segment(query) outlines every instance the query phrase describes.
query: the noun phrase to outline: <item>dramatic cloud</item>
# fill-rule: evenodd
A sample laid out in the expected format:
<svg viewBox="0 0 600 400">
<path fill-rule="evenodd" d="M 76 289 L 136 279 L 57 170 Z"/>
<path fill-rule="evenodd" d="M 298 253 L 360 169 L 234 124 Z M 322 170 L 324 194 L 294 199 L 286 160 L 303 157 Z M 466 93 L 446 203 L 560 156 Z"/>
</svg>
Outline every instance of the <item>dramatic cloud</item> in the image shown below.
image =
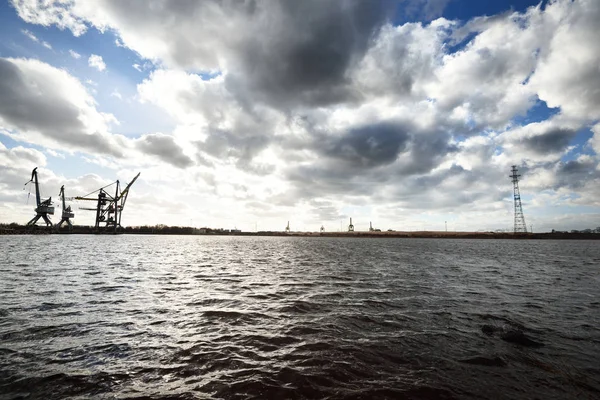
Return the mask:
<svg viewBox="0 0 600 400">
<path fill-rule="evenodd" d="M 191 161 L 181 154 L 181 150 L 170 137 L 163 135 L 146 135 L 137 144 L 122 136 L 110 133 L 110 126 L 118 121 L 110 114 L 105 114 L 98 111 L 94 100 L 83 85 L 75 78 L 64 71 L 35 60 L 19 59 L 0 59 L 0 129 L 4 129 L 16 139 L 60 150 L 79 151 L 95 155 L 103 155 L 121 158 L 126 152 L 130 158 L 137 155 L 130 149 L 136 149 L 157 156 L 166 162 L 179 167 L 191 166 Z"/>
<path fill-rule="evenodd" d="M 554 29 L 550 38 L 549 46 L 540 49 L 538 65 L 530 80 L 530 84 L 537 92 L 541 99 L 547 102 L 550 107 L 560 107 L 562 112 L 566 115 L 578 118 L 589 119 L 600 119 L 600 73 L 599 69 L 600 61 L 600 47 L 598 22 L 600 18 L 600 2 L 593 0 L 579 0 L 574 2 L 566 1 L 556 2 L 548 6 L 544 15 L 544 20 Z"/>
<path fill-rule="evenodd" d="M 577 133 L 577 125 L 565 120 L 561 117 L 545 120 L 545 121 L 532 123 L 527 125 L 509 130 L 499 135 L 498 141 L 513 158 L 531 162 L 536 162 L 558 161 L 563 154 L 568 150 L 568 146 Z"/>
<path fill-rule="evenodd" d="M 393 163 L 401 151 L 405 149 L 409 137 L 402 127 L 391 124 L 382 123 L 378 125 L 371 125 L 354 129 L 344 136 L 330 140 L 330 143 L 321 144 L 324 149 L 323 153 L 328 156 L 340 161 L 343 163 L 342 168 L 347 167 L 370 168 Z"/>
<path fill-rule="evenodd" d="M 35 60 L 19 59 L 0 59 L 0 126 L 18 131 L 18 137 L 23 140 L 56 148 L 81 149 L 113 155 L 119 155 L 118 145 L 107 134 L 109 123 L 116 121 L 112 115 L 98 112 L 93 99 L 79 81 L 64 71 Z"/>
</svg>

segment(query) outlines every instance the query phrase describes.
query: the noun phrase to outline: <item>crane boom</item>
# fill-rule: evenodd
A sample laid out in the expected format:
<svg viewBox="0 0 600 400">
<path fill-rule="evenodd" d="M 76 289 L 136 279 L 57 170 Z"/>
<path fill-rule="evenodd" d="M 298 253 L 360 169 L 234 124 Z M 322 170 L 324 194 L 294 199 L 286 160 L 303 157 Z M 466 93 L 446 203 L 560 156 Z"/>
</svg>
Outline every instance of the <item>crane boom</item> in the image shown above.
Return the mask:
<svg viewBox="0 0 600 400">
<path fill-rule="evenodd" d="M 77 196 L 71 199 L 79 200 L 96 201 L 97 201 L 97 198 L 94 198 L 82 197 Z"/>
<path fill-rule="evenodd" d="M 137 179 L 140 176 L 141 172 L 137 174 L 133 179 L 125 188 L 117 199 L 118 200 L 124 197 L 126 198 L 128 193 L 129 189 Z"/>
</svg>

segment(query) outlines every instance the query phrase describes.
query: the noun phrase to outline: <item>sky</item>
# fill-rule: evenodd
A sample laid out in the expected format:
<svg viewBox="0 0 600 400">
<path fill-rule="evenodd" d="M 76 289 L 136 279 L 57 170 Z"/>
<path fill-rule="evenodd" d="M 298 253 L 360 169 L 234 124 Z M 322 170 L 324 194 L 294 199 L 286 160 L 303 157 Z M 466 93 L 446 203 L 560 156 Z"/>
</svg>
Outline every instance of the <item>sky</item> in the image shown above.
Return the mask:
<svg viewBox="0 0 600 400">
<path fill-rule="evenodd" d="M 126 226 L 165 224 L 245 230 L 283 230 L 289 222 L 292 231 L 345 230 L 351 216 L 356 230 L 378 229 L 470 231 L 513 230 L 513 189 L 510 177 L 511 164 L 519 167 L 521 197 L 527 227 L 536 232 L 600 227 L 600 0 L 508 1 L 451 0 L 297 1 L 168 1 L 68 0 L 64 1 L 0 0 L 0 222 L 25 223 L 35 215 L 29 186 L 23 186 L 37 166 L 43 199 L 51 196 L 57 206 L 59 189 L 64 184 L 66 196 L 81 196 L 117 180 L 127 184 L 138 172 L 142 173 L 131 189 L 122 222 Z M 94 215 L 83 202 L 72 201 L 76 224 L 93 225 Z M 52 221 L 61 219 L 59 208 Z"/>
</svg>

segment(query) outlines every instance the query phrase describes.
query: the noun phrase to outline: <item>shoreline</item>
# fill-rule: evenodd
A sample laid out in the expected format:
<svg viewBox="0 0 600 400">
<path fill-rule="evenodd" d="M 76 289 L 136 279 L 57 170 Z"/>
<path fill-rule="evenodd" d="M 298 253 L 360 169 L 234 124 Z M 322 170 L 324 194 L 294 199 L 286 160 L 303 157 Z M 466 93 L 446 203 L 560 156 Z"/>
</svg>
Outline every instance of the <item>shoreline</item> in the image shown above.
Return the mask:
<svg viewBox="0 0 600 400">
<path fill-rule="evenodd" d="M 375 231 L 333 232 L 284 232 L 280 231 L 234 232 L 219 230 L 209 230 L 186 227 L 178 227 L 158 229 L 147 227 L 134 228 L 128 227 L 121 230 L 116 234 L 135 235 L 161 235 L 202 236 L 246 236 L 269 237 L 317 237 L 362 238 L 411 238 L 476 239 L 543 239 L 566 240 L 600 240 L 600 233 L 580 233 L 559 232 L 537 233 L 488 232 L 457 232 L 435 231 L 385 231 L 381 232 Z M 109 234 L 115 234 L 111 232 L 95 232 L 91 226 L 74 226 L 72 231 L 64 229 L 58 231 L 49 227 L 36 227 L 32 229 L 22 226 L 14 228 L 0 227 L 0 235 L 44 234 L 82 234 L 86 235 Z"/>
</svg>

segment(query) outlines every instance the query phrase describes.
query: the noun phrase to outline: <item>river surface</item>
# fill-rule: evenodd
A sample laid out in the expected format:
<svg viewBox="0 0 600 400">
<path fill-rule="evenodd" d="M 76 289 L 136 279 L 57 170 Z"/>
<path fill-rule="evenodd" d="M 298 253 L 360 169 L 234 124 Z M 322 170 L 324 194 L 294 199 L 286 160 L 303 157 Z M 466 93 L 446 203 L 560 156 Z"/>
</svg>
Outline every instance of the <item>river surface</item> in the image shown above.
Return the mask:
<svg viewBox="0 0 600 400">
<path fill-rule="evenodd" d="M 256 237 L 39 235 L 31 236 L 0 236 L 0 399 L 124 398 L 153 399 L 247 399 L 325 398 L 330 399 L 589 399 L 600 398 L 600 241 L 576 241 Z"/>
</svg>

